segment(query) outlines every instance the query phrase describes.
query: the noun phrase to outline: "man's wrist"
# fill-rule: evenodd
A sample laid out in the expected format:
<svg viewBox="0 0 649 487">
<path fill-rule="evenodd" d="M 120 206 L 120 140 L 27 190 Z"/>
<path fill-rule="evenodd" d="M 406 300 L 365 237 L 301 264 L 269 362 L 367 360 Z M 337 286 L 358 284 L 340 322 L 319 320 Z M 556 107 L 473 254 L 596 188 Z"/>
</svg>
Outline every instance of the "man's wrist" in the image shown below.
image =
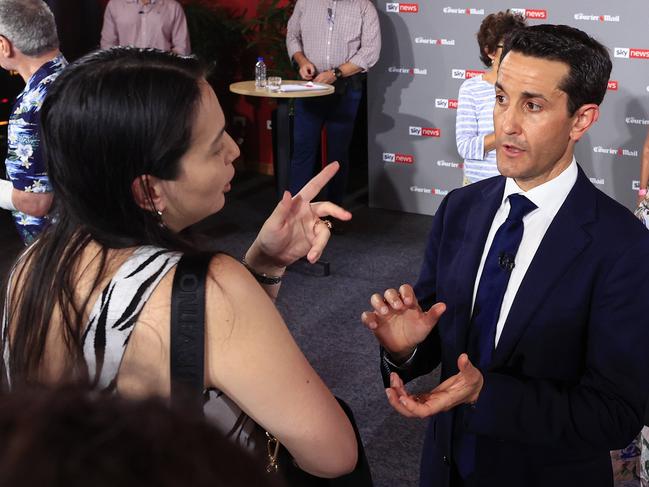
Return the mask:
<svg viewBox="0 0 649 487">
<path fill-rule="evenodd" d="M 343 73 L 338 66 L 332 69 L 334 70 L 332 70 L 336 80 L 343 78 Z"/>
</svg>

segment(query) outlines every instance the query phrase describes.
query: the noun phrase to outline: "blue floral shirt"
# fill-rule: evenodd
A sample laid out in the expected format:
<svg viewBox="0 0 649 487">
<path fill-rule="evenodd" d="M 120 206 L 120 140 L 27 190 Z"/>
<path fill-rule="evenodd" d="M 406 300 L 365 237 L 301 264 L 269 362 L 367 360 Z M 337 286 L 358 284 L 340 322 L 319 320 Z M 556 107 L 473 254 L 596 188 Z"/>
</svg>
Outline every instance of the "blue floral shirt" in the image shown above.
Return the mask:
<svg viewBox="0 0 649 487">
<path fill-rule="evenodd" d="M 7 176 L 12 183 L 15 189 L 27 192 L 44 193 L 52 191 L 46 172 L 40 146 L 39 127 L 40 110 L 49 86 L 68 63 L 63 56 L 59 55 L 39 68 L 28 81 L 23 91 L 18 95 L 9 120 L 8 131 L 8 151 L 5 163 Z M 40 218 L 31 216 L 15 210 L 12 214 L 17 228 L 25 244 L 30 244 L 44 228 L 48 221 L 47 217 Z"/>
</svg>

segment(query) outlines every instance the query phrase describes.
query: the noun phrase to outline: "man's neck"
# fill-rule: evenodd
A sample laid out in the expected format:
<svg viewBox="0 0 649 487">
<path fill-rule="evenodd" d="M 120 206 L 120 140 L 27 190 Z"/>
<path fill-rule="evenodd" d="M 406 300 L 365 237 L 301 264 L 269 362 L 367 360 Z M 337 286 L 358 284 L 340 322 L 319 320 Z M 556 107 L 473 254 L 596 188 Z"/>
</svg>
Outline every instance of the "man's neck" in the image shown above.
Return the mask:
<svg viewBox="0 0 649 487">
<path fill-rule="evenodd" d="M 56 49 L 40 55 L 33 57 L 21 55 L 21 59 L 19 63 L 17 63 L 16 70 L 26 83 L 43 65 L 56 57 L 60 54 L 60 50 Z"/>
</svg>

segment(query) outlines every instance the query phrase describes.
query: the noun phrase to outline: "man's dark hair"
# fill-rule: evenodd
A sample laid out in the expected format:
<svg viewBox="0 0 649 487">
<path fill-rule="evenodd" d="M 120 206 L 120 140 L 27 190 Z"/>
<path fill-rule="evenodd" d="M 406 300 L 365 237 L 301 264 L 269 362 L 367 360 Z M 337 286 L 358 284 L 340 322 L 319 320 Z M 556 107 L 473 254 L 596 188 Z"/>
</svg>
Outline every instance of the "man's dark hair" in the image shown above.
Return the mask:
<svg viewBox="0 0 649 487">
<path fill-rule="evenodd" d="M 495 53 L 498 48 L 498 44 L 502 42 L 506 35 L 518 28 L 526 27 L 525 21 L 524 17 L 518 14 L 513 14 L 509 10 L 490 14 L 484 18 L 476 35 L 480 51 L 480 58 L 484 65 L 488 67 L 492 65 L 492 60 L 487 53 Z"/>
<path fill-rule="evenodd" d="M 559 88 L 568 95 L 568 112 L 572 116 L 580 106 L 592 103 L 600 105 L 606 92 L 612 65 L 607 48 L 584 32 L 570 26 L 543 24 L 516 30 L 506 37 L 501 60 L 511 51 L 532 57 L 565 63 L 569 68 L 569 73 L 560 83 Z"/>
</svg>

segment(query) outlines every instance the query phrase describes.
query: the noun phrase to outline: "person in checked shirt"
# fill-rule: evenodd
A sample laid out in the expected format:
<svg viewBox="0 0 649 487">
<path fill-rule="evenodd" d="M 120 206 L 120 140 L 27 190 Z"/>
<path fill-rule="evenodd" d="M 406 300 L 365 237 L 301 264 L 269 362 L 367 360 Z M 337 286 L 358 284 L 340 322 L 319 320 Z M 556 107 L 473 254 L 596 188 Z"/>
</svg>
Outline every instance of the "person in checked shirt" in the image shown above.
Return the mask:
<svg viewBox="0 0 649 487">
<path fill-rule="evenodd" d="M 0 0 L 0 68 L 17 72 L 27 84 L 16 100 L 9 120 L 8 131 L 8 152 L 5 160 L 7 179 L 0 179 L 0 208 L 12 211 L 12 215 L 23 242 L 27 245 L 33 242 L 47 224 L 49 211 L 52 203 L 51 188 L 41 153 L 39 130 L 39 112 L 49 86 L 68 63 L 59 51 L 59 44 L 54 17 L 48 6 L 41 0 Z"/>
<path fill-rule="evenodd" d="M 363 89 L 362 76 L 378 61 L 381 45 L 381 37 L 378 16 L 375 8 L 369 0 L 298 0 L 287 27 L 287 46 L 289 57 L 298 65 L 301 78 L 316 83 L 334 84 L 336 91 L 333 96 L 295 99 L 294 146 L 290 167 L 289 191 L 295 195 L 313 176 L 317 150 L 323 125 L 327 128 L 328 139 L 327 150 L 329 159 L 339 161 L 341 169 L 328 186 L 327 199 L 339 205 L 343 200 L 349 164 L 348 153 L 357 112 Z"/>
</svg>

